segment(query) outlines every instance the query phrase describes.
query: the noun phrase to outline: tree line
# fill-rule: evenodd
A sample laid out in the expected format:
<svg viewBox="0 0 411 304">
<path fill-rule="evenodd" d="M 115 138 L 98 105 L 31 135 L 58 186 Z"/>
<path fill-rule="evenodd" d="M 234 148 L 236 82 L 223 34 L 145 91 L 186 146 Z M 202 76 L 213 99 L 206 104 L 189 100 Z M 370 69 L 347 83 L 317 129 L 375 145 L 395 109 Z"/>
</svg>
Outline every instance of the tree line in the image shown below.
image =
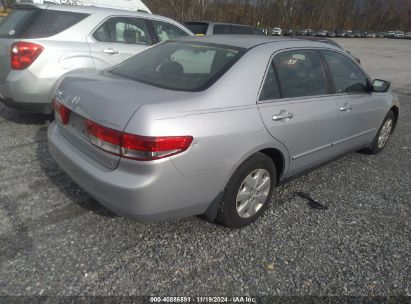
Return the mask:
<svg viewBox="0 0 411 304">
<path fill-rule="evenodd" d="M 283 28 L 302 29 L 309 28 L 313 29 L 340 30 L 384 31 L 389 30 L 400 30 L 411 31 L 411 0 L 144 0 L 145 4 L 156 14 L 167 16 L 181 22 L 202 20 L 226 22 L 245 24 L 266 28 L 270 28 L 278 26 Z M 7 8 L 12 7 L 14 0 L 0 0 L 2 7 Z"/>
<path fill-rule="evenodd" d="M 146 5 L 155 13 L 173 18 L 181 22 L 202 20 L 238 23 L 269 28 L 278 26 L 282 28 L 302 29 L 309 28 L 313 29 L 340 30 L 382 31 L 391 30 L 400 30 L 411 31 L 411 0 L 145 0 Z"/>
</svg>

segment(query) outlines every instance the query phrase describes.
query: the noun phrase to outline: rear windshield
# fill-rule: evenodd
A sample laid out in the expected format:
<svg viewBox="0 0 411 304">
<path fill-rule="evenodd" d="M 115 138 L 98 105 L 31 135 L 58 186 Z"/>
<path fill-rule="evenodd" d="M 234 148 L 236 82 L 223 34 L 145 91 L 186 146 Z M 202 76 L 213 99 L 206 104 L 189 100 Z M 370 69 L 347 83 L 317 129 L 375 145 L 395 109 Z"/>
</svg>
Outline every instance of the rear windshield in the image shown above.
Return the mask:
<svg viewBox="0 0 411 304">
<path fill-rule="evenodd" d="M 232 34 L 231 27 L 230 25 L 214 25 L 213 34 Z"/>
<path fill-rule="evenodd" d="M 43 38 L 53 36 L 65 30 L 74 25 L 88 16 L 87 14 L 69 12 L 52 10 L 45 10 L 28 8 L 26 9 L 16 9 L 8 16 L 0 22 L 0 38 Z"/>
<path fill-rule="evenodd" d="M 239 26 L 233 25 L 231 26 L 232 32 L 233 34 L 246 35 L 251 35 L 252 33 L 251 28 L 249 27 L 243 26 Z"/>
<path fill-rule="evenodd" d="M 206 35 L 207 31 L 208 25 L 207 23 L 197 22 L 186 22 L 185 25 L 190 31 L 197 35 Z"/>
<path fill-rule="evenodd" d="M 151 85 L 167 89 L 181 91 L 201 91 L 206 89 L 221 77 L 238 59 L 244 53 L 244 49 L 218 45 L 195 43 L 171 42 L 158 45 L 138 54 L 115 67 L 110 72 L 117 75 Z"/>
</svg>

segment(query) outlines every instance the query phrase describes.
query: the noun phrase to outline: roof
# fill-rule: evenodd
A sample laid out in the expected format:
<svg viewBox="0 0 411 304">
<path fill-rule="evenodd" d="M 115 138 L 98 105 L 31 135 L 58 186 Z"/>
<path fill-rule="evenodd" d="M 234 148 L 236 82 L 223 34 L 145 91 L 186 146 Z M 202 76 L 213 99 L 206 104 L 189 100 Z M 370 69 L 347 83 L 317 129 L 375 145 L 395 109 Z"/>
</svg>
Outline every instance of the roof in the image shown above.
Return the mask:
<svg viewBox="0 0 411 304">
<path fill-rule="evenodd" d="M 281 43 L 283 44 L 287 42 L 298 42 L 302 46 L 313 46 L 324 45 L 319 43 L 300 39 L 296 39 L 284 37 L 265 36 L 251 35 L 205 35 L 207 36 L 193 37 L 189 37 L 179 38 L 178 40 L 218 44 L 236 47 L 249 49 L 259 45 L 270 43 Z"/>
<path fill-rule="evenodd" d="M 46 3 L 44 4 L 23 3 L 21 4 L 17 4 L 16 7 L 33 6 L 42 9 L 46 9 L 64 11 L 76 12 L 81 13 L 92 14 L 100 12 L 105 13 L 119 15 L 136 15 L 134 14 L 145 16 L 147 15 L 147 13 L 128 10 L 122 9 L 116 9 L 100 7 L 94 6 L 66 5 Z M 150 15 L 151 16 L 157 16 L 155 15 Z"/>
<path fill-rule="evenodd" d="M 249 27 L 253 28 L 254 26 L 247 25 L 243 24 L 231 23 L 224 22 L 206 21 L 187 21 L 183 23 L 186 24 L 196 24 L 201 23 L 205 24 L 222 25 L 232 25 L 236 26 Z"/>
</svg>

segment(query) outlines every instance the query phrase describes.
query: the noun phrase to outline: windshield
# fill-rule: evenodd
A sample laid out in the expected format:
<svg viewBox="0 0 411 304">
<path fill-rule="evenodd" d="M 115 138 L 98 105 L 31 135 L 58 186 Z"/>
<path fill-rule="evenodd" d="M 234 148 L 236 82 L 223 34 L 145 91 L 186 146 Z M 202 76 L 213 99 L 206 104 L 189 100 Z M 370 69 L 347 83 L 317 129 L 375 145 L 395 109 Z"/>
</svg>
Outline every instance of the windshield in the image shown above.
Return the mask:
<svg viewBox="0 0 411 304">
<path fill-rule="evenodd" d="M 238 59 L 244 53 L 243 49 L 228 46 L 197 43 L 169 42 L 160 44 L 134 56 L 128 60 L 120 64 L 110 71 L 113 74 L 151 85 L 171 90 L 186 91 L 201 91 L 206 89 L 219 79 Z"/>
</svg>

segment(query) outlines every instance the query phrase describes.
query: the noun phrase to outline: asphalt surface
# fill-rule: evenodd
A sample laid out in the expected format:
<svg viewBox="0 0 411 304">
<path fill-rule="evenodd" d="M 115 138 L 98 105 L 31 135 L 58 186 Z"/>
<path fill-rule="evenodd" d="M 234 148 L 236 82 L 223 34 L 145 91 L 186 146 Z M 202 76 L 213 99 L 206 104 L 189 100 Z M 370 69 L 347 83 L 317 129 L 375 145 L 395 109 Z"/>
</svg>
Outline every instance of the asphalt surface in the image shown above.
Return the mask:
<svg viewBox="0 0 411 304">
<path fill-rule="evenodd" d="M 26 114 L 0 106 L 0 295 L 143 295 L 290 295 L 411 296 L 411 93 L 402 88 L 400 98 L 402 105 L 400 122 L 385 151 L 377 156 L 353 153 L 276 189 L 272 201 L 265 215 L 254 224 L 241 230 L 233 230 L 206 222 L 196 217 L 157 224 L 144 224 L 116 216 L 92 199 L 69 179 L 57 166 L 48 153 L 46 138 L 48 117 Z M 319 208 L 296 194 L 302 191 L 326 208 Z"/>
</svg>

